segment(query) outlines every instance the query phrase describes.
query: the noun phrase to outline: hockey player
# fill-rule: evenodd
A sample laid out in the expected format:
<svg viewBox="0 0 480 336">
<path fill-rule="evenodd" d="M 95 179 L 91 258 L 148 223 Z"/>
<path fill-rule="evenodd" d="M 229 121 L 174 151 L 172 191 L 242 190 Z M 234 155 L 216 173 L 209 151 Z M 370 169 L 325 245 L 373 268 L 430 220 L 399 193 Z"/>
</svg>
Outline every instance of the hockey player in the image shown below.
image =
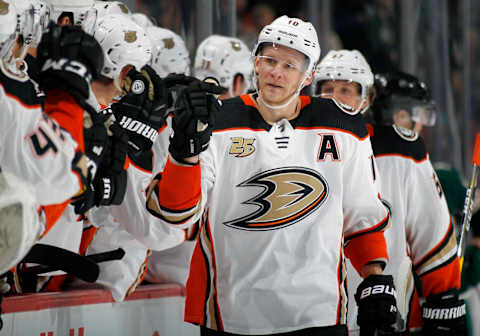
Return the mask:
<svg viewBox="0 0 480 336">
<path fill-rule="evenodd" d="M 71 31 L 55 34 L 54 43 L 69 43 L 80 37 L 76 43 L 69 44 L 61 51 L 55 53 L 55 60 L 48 40 L 52 43 L 52 34 L 42 48 L 42 78 L 41 87 L 47 94 L 43 110 L 38 98 L 37 89 L 27 76 L 21 62 L 27 46 L 37 44 L 38 35 L 34 32 L 41 27 L 33 27 L 35 10 L 30 6 L 20 2 L 17 7 L 19 11 L 15 14 L 13 3 L 2 2 L 4 6 L 2 10 L 0 51 L 2 63 L 0 97 L 2 108 L 0 125 L 6 129 L 1 132 L 0 153 L 0 164 L 4 170 L 13 171 L 31 186 L 34 191 L 33 198 L 40 204 L 44 205 L 39 211 L 42 225 L 40 231 L 27 233 L 27 225 L 22 229 L 20 224 L 28 219 L 28 213 L 24 211 L 22 220 L 15 223 L 16 232 L 25 236 L 33 233 L 35 240 L 11 245 L 16 251 L 17 262 L 26 253 L 34 242 L 51 228 L 71 197 L 75 194 L 81 192 L 89 175 L 86 158 L 82 153 L 85 149 L 82 136 L 83 122 L 82 93 L 88 92 L 91 78 L 95 78 L 104 60 L 95 58 L 101 54 L 99 45 L 91 38 L 81 39 L 81 32 Z M 4 34 L 7 29 L 13 27 L 9 19 L 17 22 L 17 31 Z M 61 59 L 66 68 L 51 67 Z M 2 220 L 6 220 L 8 225 L 9 216 L 2 216 Z M 75 68 L 69 67 L 70 62 L 76 64 Z M 58 87 L 60 77 L 63 87 Z M 76 71 L 84 71 L 80 77 Z M 60 205 L 47 205 L 62 202 Z M 81 54 L 84 50 L 88 55 Z"/>
<path fill-rule="evenodd" d="M 122 247 L 126 253 L 123 259 L 101 264 L 100 276 L 97 282 L 109 289 L 115 301 L 121 301 L 137 287 L 145 273 L 150 249 L 163 249 L 171 247 L 183 241 L 186 234 L 181 230 L 160 226 L 152 216 L 145 209 L 145 196 L 144 191 L 151 177 L 152 163 L 150 152 L 158 132 L 164 126 L 164 116 L 167 104 L 165 88 L 160 79 L 150 67 L 142 73 L 138 72 L 151 60 L 151 44 L 147 38 L 143 29 L 125 15 L 115 14 L 99 18 L 94 35 L 105 50 L 106 66 L 102 72 L 103 78 L 91 86 L 103 112 L 108 114 L 113 112 L 118 124 L 128 133 L 128 155 L 130 163 L 126 172 L 127 177 L 123 184 L 125 196 L 121 204 L 111 207 L 101 206 L 92 210 L 89 216 L 90 224 L 82 240 L 84 250 L 88 247 L 87 254 L 102 252 Z M 126 87 L 126 94 L 113 104 L 115 96 L 121 96 L 121 87 Z"/>
<path fill-rule="evenodd" d="M 219 99 L 225 99 L 239 96 L 246 93 L 253 88 L 251 81 L 253 69 L 253 65 L 251 61 L 251 52 L 242 40 L 236 38 L 218 35 L 212 35 L 201 42 L 197 49 L 194 64 L 194 74 L 198 79 L 203 80 L 208 77 L 216 78 L 221 86 L 228 88 L 228 92 L 224 94 L 220 95 Z"/>
<path fill-rule="evenodd" d="M 361 308 L 366 316 L 364 323 L 373 319 L 382 327 L 394 322 L 396 306 L 391 277 L 380 274 L 388 259 L 383 232 L 389 221 L 387 210 L 378 199 L 371 168 L 371 145 L 361 117 L 345 113 L 329 100 L 299 96 L 301 89 L 311 83 L 314 69 L 320 53 L 316 32 L 311 23 L 283 16 L 263 28 L 254 49 L 257 93 L 224 101 L 220 109 L 213 97 L 200 97 L 195 90 L 186 90 L 177 101 L 178 112 L 173 117 L 173 135 L 170 140 L 170 155 L 160 180 L 154 180 L 149 188 L 148 207 L 165 223 L 181 228 L 191 226 L 205 211 L 207 217 L 199 235 L 192 259 L 187 287 L 185 320 L 202 326 L 203 335 L 243 334 L 347 335 L 344 256 L 348 256 L 365 279 L 359 287 Z M 375 285 L 387 290 L 380 294 L 371 291 Z M 191 108 L 190 102 L 202 101 L 204 106 Z M 211 139 L 214 115 L 216 120 Z"/>
<path fill-rule="evenodd" d="M 396 332 L 405 334 L 408 324 L 412 328 L 416 325 L 415 314 L 419 313 L 415 306 L 411 259 L 419 276 L 425 279 L 424 285 L 428 296 L 458 288 L 459 282 L 458 260 L 456 256 L 456 244 L 444 196 L 430 162 L 422 139 L 412 130 L 412 117 L 429 125 L 434 116 L 426 85 L 412 76 L 405 74 L 396 75 L 378 76 L 375 85 L 377 89 L 377 99 L 373 105 L 375 123 L 370 132 L 375 160 L 378 165 L 378 171 L 372 158 L 372 169 L 376 170 L 381 183 L 381 198 L 391 211 L 392 227 L 385 232 L 390 260 L 385 272 L 394 274 L 394 281 L 396 286 L 401 317 L 395 326 Z M 341 50 L 329 52 L 318 66 L 315 76 L 315 89 L 321 97 L 334 100 L 336 104 L 354 113 L 367 110 L 371 102 L 374 77 L 366 60 L 358 51 Z M 441 297 L 432 296 L 432 300 L 424 305 L 426 313 L 436 308 L 451 308 L 456 311 L 463 303 L 455 300 L 454 292 L 447 292 L 446 299 L 442 304 Z M 348 319 L 351 335 L 359 335 L 357 307 L 353 301 L 349 301 Z M 356 286 L 361 280 L 354 267 L 348 262 L 347 267 L 347 276 L 349 283 L 349 298 L 354 296 Z M 444 331 L 446 335 L 461 335 L 461 330 Z M 430 330 L 428 335 L 443 334 L 438 330 Z M 431 325 L 435 324 L 431 315 L 426 322 Z M 358 96 L 355 103 L 351 103 L 354 95 Z M 406 128 L 399 126 L 396 122 L 401 122 Z"/>
<path fill-rule="evenodd" d="M 420 132 L 423 126 L 433 126 L 435 122 L 435 105 L 431 100 L 429 90 L 426 84 L 410 74 L 398 73 L 378 74 L 374 77 L 377 96 L 372 107 L 374 122 L 372 145 L 382 179 L 382 198 L 391 204 L 393 221 L 395 216 L 404 217 L 407 245 L 413 269 L 420 279 L 422 297 L 426 299 L 420 310 L 416 297 L 411 304 L 411 312 L 407 320 L 410 330 L 417 329 L 423 322 L 422 335 L 466 335 L 465 301 L 458 299 L 458 290 L 460 286 L 460 274 L 455 231 L 451 219 L 443 190 L 431 164 L 423 140 L 416 131 Z M 406 304 L 411 303 L 411 292 L 406 292 Z M 399 190 L 405 190 L 403 194 L 409 197 L 399 196 Z M 437 314 L 440 310 L 444 314 Z"/>
</svg>

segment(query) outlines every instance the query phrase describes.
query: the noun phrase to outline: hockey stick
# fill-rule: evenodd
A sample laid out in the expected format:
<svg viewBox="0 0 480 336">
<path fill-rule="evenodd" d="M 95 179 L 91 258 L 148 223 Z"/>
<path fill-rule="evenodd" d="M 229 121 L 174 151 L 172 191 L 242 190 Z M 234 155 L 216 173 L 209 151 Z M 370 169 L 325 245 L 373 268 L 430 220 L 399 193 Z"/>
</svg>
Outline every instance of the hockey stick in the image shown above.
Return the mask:
<svg viewBox="0 0 480 336">
<path fill-rule="evenodd" d="M 477 133 L 476 138 L 472 160 L 473 167 L 472 176 L 469 187 L 467 190 L 464 205 L 463 217 L 462 222 L 462 227 L 459 241 L 458 245 L 457 254 L 460 260 L 460 269 L 463 265 L 463 257 L 465 248 L 463 247 L 466 233 L 470 230 L 470 223 L 472 215 L 472 209 L 474 193 L 477 186 L 477 182 L 478 172 L 480 164 L 480 133 Z"/>
<path fill-rule="evenodd" d="M 121 259 L 125 254 L 124 250 L 120 248 L 116 250 L 96 254 L 88 256 L 83 256 L 65 249 L 49 245 L 41 244 L 35 244 L 23 260 L 24 263 L 36 263 L 40 265 L 22 269 L 22 273 L 34 275 L 60 270 L 73 275 L 87 282 L 94 282 L 98 279 L 99 273 L 99 269 L 98 262 Z"/>
<path fill-rule="evenodd" d="M 118 248 L 118 249 L 100 253 L 88 255 L 83 257 L 81 255 L 80 257 L 85 258 L 94 262 L 97 263 L 122 259 L 125 254 L 125 252 L 122 248 Z M 62 270 L 63 271 L 73 274 L 73 273 L 59 267 L 59 265 L 54 265 L 50 266 L 46 265 L 38 265 L 23 269 L 22 272 L 25 273 L 38 275 L 40 274 Z M 79 279 L 85 280 L 85 279 L 75 274 Z M 75 258 L 79 257 L 77 254 Z"/>
</svg>

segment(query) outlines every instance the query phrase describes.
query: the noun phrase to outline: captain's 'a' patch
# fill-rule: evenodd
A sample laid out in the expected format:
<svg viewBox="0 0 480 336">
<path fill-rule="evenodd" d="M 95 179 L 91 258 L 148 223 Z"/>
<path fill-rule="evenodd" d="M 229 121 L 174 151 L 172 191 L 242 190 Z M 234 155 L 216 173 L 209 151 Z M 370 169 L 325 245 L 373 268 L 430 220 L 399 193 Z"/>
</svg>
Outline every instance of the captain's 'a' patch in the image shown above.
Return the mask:
<svg viewBox="0 0 480 336">
<path fill-rule="evenodd" d="M 264 171 L 235 186 L 237 187 L 262 188 L 262 190 L 250 199 L 242 203 L 246 205 L 254 205 L 258 209 L 246 215 L 223 223 L 226 225 L 238 229 L 254 231 L 274 230 L 286 227 L 296 223 L 308 216 L 321 206 L 324 202 L 328 195 L 328 186 L 324 177 L 314 170 L 302 167 L 283 167 Z"/>
<path fill-rule="evenodd" d="M 331 161 L 340 161 L 341 159 L 339 153 L 337 142 L 334 134 L 325 134 L 319 133 L 320 139 L 320 143 L 317 160 L 320 161 L 325 161 L 326 157 L 330 157 Z"/>
</svg>

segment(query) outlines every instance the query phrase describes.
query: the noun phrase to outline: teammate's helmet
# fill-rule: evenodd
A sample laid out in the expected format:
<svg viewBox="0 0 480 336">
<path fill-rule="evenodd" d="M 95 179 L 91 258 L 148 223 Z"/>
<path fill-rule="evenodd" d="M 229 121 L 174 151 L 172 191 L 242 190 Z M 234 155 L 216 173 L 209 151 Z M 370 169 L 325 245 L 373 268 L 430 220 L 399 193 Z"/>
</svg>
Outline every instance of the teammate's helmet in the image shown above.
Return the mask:
<svg viewBox="0 0 480 336">
<path fill-rule="evenodd" d="M 96 11 L 94 7 L 94 0 L 48 0 L 52 8 L 52 14 L 51 18 L 55 23 L 59 23 L 59 19 L 65 16 L 68 16 L 73 24 L 73 25 L 80 26 L 88 33 L 92 35 L 95 24 L 96 16 Z"/>
<path fill-rule="evenodd" d="M 183 74 L 190 75 L 190 60 L 188 51 L 182 38 L 174 32 L 167 29 L 152 26 L 146 29 L 147 35 L 151 42 L 152 46 L 152 56 L 151 65 L 152 67 L 160 77 L 165 77 L 171 73 Z"/>
<path fill-rule="evenodd" d="M 0 0 L 0 58 L 3 58 L 11 49 L 16 38 L 17 34 L 17 17 L 16 10 L 14 6 L 10 1 Z"/>
<path fill-rule="evenodd" d="M 99 18 L 93 35 L 101 45 L 105 55 L 105 62 L 104 67 L 101 73 L 105 77 L 113 79 L 116 86 L 120 90 L 119 76 L 123 68 L 128 65 L 133 65 L 138 71 L 151 60 L 151 44 L 144 30 L 127 16 L 122 14 L 113 14 Z"/>
<path fill-rule="evenodd" d="M 119 1 L 100 1 L 96 0 L 94 6 L 94 7 L 97 11 L 97 18 L 112 14 L 122 14 L 129 15 L 132 13 L 129 9 L 123 2 Z"/>
<path fill-rule="evenodd" d="M 233 96 L 233 85 L 236 74 L 242 74 L 246 84 L 245 93 L 252 87 L 251 80 L 253 69 L 253 65 L 251 61 L 251 53 L 245 43 L 236 38 L 217 35 L 212 35 L 201 42 L 197 49 L 194 64 L 194 74 L 198 79 L 203 80 L 208 77 L 213 77 L 218 80 L 221 86 L 228 88 L 231 96 Z"/>
<path fill-rule="evenodd" d="M 274 20 L 271 24 L 264 27 L 259 35 L 257 43 L 253 50 L 253 55 L 256 56 L 261 49 L 263 44 L 268 43 L 277 44 L 294 49 L 304 54 L 308 60 L 308 64 L 306 74 L 310 76 L 320 56 L 320 47 L 316 31 L 312 24 L 301 20 L 297 18 L 291 18 L 285 15 Z"/>
<path fill-rule="evenodd" d="M 360 105 L 368 98 L 374 83 L 374 76 L 368 63 L 362 54 L 357 50 L 330 50 L 317 66 L 313 83 L 313 91 L 315 96 L 319 95 L 321 90 L 321 86 L 325 81 L 338 80 L 343 80 L 356 83 L 360 85 L 361 90 L 360 94 L 362 102 Z M 368 106 L 360 111 L 359 109 L 351 110 L 347 109 L 344 104 L 340 104 L 335 98 L 334 101 L 341 109 L 350 114 L 355 114 L 359 112 L 364 112 Z"/>
<path fill-rule="evenodd" d="M 34 8 L 34 25 L 35 29 L 34 36 L 32 43 L 32 46 L 35 47 L 39 45 L 43 32 L 47 29 L 51 16 L 52 10 L 50 5 L 47 1 L 43 0 L 31 0 Z"/>
<path fill-rule="evenodd" d="M 21 179 L 13 174 L 4 171 L 0 173 L 0 229 L 2 233 L 0 240 L 0 274 L 2 274 L 20 262 L 25 256 L 39 237 L 43 229 L 38 213 L 37 214 L 38 204 L 34 195 L 35 193 L 31 185 L 25 182 Z"/>
<path fill-rule="evenodd" d="M 142 13 L 133 13 L 131 16 L 132 20 L 145 29 L 151 27 L 156 26 L 156 25 L 153 18 L 146 15 Z"/>
<path fill-rule="evenodd" d="M 375 74 L 375 84 L 376 97 L 371 109 L 374 121 L 378 124 L 393 124 L 393 115 L 400 109 L 407 111 L 414 122 L 420 122 L 426 126 L 434 126 L 436 119 L 436 106 L 434 102 L 431 98 L 429 89 L 427 85 L 416 77 L 407 73 L 401 72 L 391 72 L 393 73 Z"/>
</svg>

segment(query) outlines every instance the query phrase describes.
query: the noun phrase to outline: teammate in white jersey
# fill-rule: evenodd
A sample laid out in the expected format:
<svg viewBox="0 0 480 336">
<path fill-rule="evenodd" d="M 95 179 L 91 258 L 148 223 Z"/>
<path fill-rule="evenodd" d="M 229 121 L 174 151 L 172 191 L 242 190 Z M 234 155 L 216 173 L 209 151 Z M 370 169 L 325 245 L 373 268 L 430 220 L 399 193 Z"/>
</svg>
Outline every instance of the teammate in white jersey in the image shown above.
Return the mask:
<svg viewBox="0 0 480 336">
<path fill-rule="evenodd" d="M 378 174 L 381 180 L 381 198 L 391 211 L 392 228 L 385 232 L 390 260 L 385 272 L 394 274 L 394 281 L 397 289 L 400 317 L 395 327 L 397 334 L 406 333 L 408 328 L 418 327 L 418 298 L 414 299 L 414 285 L 412 275 L 412 259 L 420 277 L 425 278 L 423 285 L 428 296 L 459 287 L 458 260 L 455 255 L 456 249 L 455 238 L 444 196 L 427 155 L 423 141 L 416 133 L 410 130 L 414 127 L 412 120 L 431 126 L 435 115 L 432 103 L 429 99 L 426 85 L 412 76 L 405 74 L 377 76 L 376 85 L 378 97 L 373 109 L 376 113 L 374 126 L 370 128 L 373 150 L 378 167 Z M 322 97 L 335 99 L 339 105 L 345 106 L 347 100 L 354 94 L 365 97 L 366 107 L 370 104 L 374 77 L 366 60 L 358 51 L 341 50 L 329 52 L 318 66 L 315 76 L 315 91 Z M 349 328 L 352 335 L 358 335 L 360 331 L 357 322 L 357 308 L 354 302 L 350 302 L 348 313 Z M 348 262 L 347 273 L 350 297 L 354 296 L 356 285 L 362 281 L 352 265 Z M 445 334 L 455 336 L 459 330 Z"/>
<path fill-rule="evenodd" d="M 398 72 L 375 75 L 375 84 L 377 97 L 372 107 L 374 122 L 372 138 L 372 145 L 382 180 L 382 198 L 392 206 L 392 226 L 399 217 L 404 223 L 407 244 L 406 248 L 411 260 L 413 270 L 420 279 L 421 286 L 420 293 L 425 300 L 420 308 L 416 295 L 412 298 L 411 288 L 406 288 L 405 299 L 406 310 L 410 307 L 410 313 L 407 317 L 408 329 L 415 330 L 423 324 L 422 335 L 466 335 L 465 306 L 463 300 L 458 300 L 458 290 L 460 286 L 460 272 L 455 231 L 440 182 L 432 167 L 423 139 L 417 134 L 425 126 L 433 126 L 436 118 L 436 108 L 431 98 L 427 85 L 410 74 Z M 398 255 L 392 251 L 391 257 L 399 259 Z M 394 240 L 398 242 L 400 231 Z M 449 314 L 437 314 L 440 310 Z"/>
<path fill-rule="evenodd" d="M 214 77 L 221 85 L 229 90 L 224 94 L 220 95 L 220 99 L 232 98 L 246 93 L 253 88 L 251 81 L 253 73 L 253 65 L 251 59 L 251 52 L 242 40 L 237 38 L 218 35 L 212 35 L 203 40 L 198 47 L 196 52 L 194 64 L 194 74 L 198 79 L 203 80 L 209 77 Z"/>
<path fill-rule="evenodd" d="M 314 68 L 320 54 L 316 31 L 311 24 L 298 19 L 282 16 L 263 28 L 254 51 L 257 93 L 224 101 L 218 112 L 215 99 L 192 90 L 184 91 L 177 103 L 178 112 L 173 117 L 173 135 L 170 140 L 170 155 L 160 180 L 152 181 L 147 205 L 164 223 L 183 228 L 192 224 L 206 213 L 192 259 L 187 287 L 185 321 L 201 325 L 203 335 L 243 334 L 347 335 L 346 318 L 345 256 L 349 257 L 365 280 L 359 287 L 361 308 L 382 327 L 394 322 L 396 306 L 392 278 L 381 274 L 388 258 L 383 231 L 389 224 L 389 214 L 379 199 L 372 172 L 372 152 L 368 134 L 360 115 L 350 115 L 341 110 L 331 100 L 299 96 L 301 89 L 312 82 Z M 190 103 L 202 101 L 204 106 L 190 107 Z M 383 289 L 381 294 L 371 288 L 377 285 Z"/>
</svg>

